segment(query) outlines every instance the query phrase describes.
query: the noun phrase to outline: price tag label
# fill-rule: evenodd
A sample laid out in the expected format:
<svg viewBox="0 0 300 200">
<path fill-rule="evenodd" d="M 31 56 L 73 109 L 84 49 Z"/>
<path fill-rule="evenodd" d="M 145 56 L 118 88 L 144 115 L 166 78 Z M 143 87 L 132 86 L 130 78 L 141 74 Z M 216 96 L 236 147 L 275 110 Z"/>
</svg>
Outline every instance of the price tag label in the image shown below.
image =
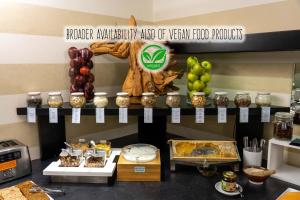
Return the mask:
<svg viewBox="0 0 300 200">
<path fill-rule="evenodd" d="M 104 108 L 96 108 L 96 123 L 105 123 L 105 113 Z"/>
<path fill-rule="evenodd" d="M 128 108 L 119 108 L 119 123 L 128 123 Z"/>
<path fill-rule="evenodd" d="M 227 121 L 227 108 L 223 107 L 218 107 L 218 123 L 226 123 Z"/>
<path fill-rule="evenodd" d="M 80 123 L 81 109 L 82 108 L 72 108 L 72 123 Z"/>
<path fill-rule="evenodd" d="M 261 110 L 261 122 L 270 122 L 270 107 L 262 107 Z"/>
<path fill-rule="evenodd" d="M 172 112 L 171 118 L 171 122 L 174 123 L 180 123 L 180 117 L 181 109 L 179 108 L 172 108 L 171 112 Z"/>
<path fill-rule="evenodd" d="M 153 109 L 151 108 L 144 108 L 144 123 L 153 123 Z"/>
<path fill-rule="evenodd" d="M 240 116 L 239 114 L 240 118 L 240 123 L 248 123 L 249 119 L 249 108 L 247 107 L 241 107 L 240 110 Z"/>
<path fill-rule="evenodd" d="M 49 108 L 49 123 L 58 123 L 58 109 L 56 108 Z"/>
<path fill-rule="evenodd" d="M 198 108 L 197 106 L 196 110 L 195 123 L 204 123 L 204 119 L 205 113 L 204 108 Z"/>
<path fill-rule="evenodd" d="M 27 122 L 30 123 L 36 123 L 36 108 L 32 107 L 27 107 Z"/>
</svg>

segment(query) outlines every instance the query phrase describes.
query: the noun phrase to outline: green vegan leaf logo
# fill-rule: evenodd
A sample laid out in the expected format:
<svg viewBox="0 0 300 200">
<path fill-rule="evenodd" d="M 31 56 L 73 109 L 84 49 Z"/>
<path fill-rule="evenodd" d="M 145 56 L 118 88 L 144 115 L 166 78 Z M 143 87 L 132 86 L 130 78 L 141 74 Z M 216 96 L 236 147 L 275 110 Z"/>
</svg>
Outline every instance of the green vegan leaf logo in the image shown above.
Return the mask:
<svg viewBox="0 0 300 200">
<path fill-rule="evenodd" d="M 163 45 L 159 44 L 146 44 L 140 49 L 138 60 L 141 67 L 148 71 L 152 71 L 154 72 L 163 70 L 168 64 L 169 60 L 168 52 L 169 52 L 167 47 Z"/>
</svg>

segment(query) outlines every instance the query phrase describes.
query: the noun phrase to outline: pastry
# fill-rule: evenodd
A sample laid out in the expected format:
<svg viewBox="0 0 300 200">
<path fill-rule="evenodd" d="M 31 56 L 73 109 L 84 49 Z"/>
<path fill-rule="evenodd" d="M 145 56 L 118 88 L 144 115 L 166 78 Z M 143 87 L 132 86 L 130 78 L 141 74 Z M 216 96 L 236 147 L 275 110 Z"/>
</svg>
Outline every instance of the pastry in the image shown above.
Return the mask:
<svg viewBox="0 0 300 200">
<path fill-rule="evenodd" d="M 14 186 L 6 188 L 0 190 L 0 199 L 3 200 L 27 200 L 27 198 L 25 198 L 18 187 Z"/>
<path fill-rule="evenodd" d="M 30 190 L 33 186 L 37 186 L 32 182 L 30 181 L 26 181 L 24 182 L 17 185 L 17 186 L 25 197 L 27 197 L 24 199 L 31 200 L 50 200 L 48 196 L 43 192 L 39 192 L 31 193 Z"/>
</svg>

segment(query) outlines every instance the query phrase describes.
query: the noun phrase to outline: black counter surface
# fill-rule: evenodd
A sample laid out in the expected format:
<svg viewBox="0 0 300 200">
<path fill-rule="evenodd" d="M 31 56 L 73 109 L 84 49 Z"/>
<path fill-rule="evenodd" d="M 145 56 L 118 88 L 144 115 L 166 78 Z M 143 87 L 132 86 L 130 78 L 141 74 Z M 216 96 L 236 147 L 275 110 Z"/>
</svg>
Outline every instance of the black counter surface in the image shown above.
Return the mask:
<svg viewBox="0 0 300 200">
<path fill-rule="evenodd" d="M 42 171 L 53 161 L 57 159 L 45 160 L 46 161 L 36 160 L 32 161 L 32 175 L 7 183 L 1 184 L 0 188 L 2 188 L 14 185 L 26 180 L 32 180 L 39 185 L 45 187 L 62 189 L 66 192 L 66 196 L 51 196 L 56 200 L 94 200 L 98 199 L 105 200 L 221 200 L 240 199 L 239 196 L 233 197 L 224 196 L 215 190 L 214 186 L 216 182 L 220 181 L 221 177 L 221 172 L 212 177 L 205 177 L 201 175 L 195 167 L 189 166 L 176 166 L 176 172 L 169 172 L 169 159 L 168 146 L 165 146 L 165 148 L 161 149 L 162 161 L 162 174 L 163 180 L 160 182 L 116 182 L 111 186 L 104 184 L 81 184 L 59 183 L 51 183 L 49 177 L 42 175 Z M 242 173 L 238 173 L 238 183 L 241 184 L 244 189 L 244 200 L 274 200 L 289 187 L 300 190 L 299 186 L 293 185 L 276 179 L 270 178 L 262 185 L 254 185 L 248 182 L 247 178 Z M 122 147 L 128 144 L 137 142 L 136 135 L 131 135 L 123 138 L 112 140 L 113 147 Z M 167 135 L 171 138 L 177 137 L 172 135 Z"/>
</svg>

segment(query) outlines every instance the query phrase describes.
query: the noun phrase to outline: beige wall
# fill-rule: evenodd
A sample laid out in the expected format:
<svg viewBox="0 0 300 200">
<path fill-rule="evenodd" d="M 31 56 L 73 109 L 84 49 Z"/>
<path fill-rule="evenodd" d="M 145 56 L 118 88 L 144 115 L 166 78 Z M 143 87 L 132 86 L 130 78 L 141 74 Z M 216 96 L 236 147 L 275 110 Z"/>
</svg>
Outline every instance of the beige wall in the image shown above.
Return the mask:
<svg viewBox="0 0 300 200">
<path fill-rule="evenodd" d="M 276 1 L 255 6 L 242 5 L 236 10 L 229 7 L 222 11 L 213 11 L 213 13 L 199 13 L 193 8 L 193 17 L 187 12 L 187 16 L 177 16 L 178 10 L 172 8 L 172 3 L 159 12 L 168 12 L 169 20 L 161 20 L 154 8 L 150 6 L 151 1 L 147 1 L 148 8 L 153 11 L 143 11 L 146 3 L 136 0 L 120 1 L 114 0 L 105 2 L 105 9 L 95 9 L 102 4 L 97 1 L 91 1 L 89 5 L 85 1 L 75 0 L 71 7 L 67 2 L 55 0 L 51 2 L 29 3 L 4 0 L 0 6 L 0 75 L 0 108 L 1 112 L 0 119 L 0 139 L 15 138 L 29 145 L 34 158 L 38 158 L 38 150 L 39 146 L 37 128 L 35 124 L 27 124 L 24 117 L 16 115 L 15 107 L 25 106 L 26 92 L 31 91 L 43 91 L 44 100 L 48 91 L 62 91 L 67 101 L 69 81 L 67 74 L 69 59 L 66 54 L 67 48 L 73 45 L 80 47 L 85 47 L 89 44 L 66 44 L 62 39 L 64 25 L 77 25 L 126 24 L 131 11 L 136 15 L 139 24 L 181 24 L 188 25 L 239 24 L 244 25 L 248 33 L 296 29 L 300 28 L 299 1 Z M 267 54 L 254 53 L 246 54 L 219 54 L 197 55 L 201 59 L 213 60 L 214 64 L 212 86 L 216 89 L 227 89 L 232 95 L 235 91 L 246 90 L 254 94 L 258 91 L 269 91 L 276 95 L 274 102 L 279 105 L 287 105 L 292 81 L 292 62 L 299 62 L 299 53 L 275 53 Z M 121 88 L 127 69 L 127 60 L 116 59 L 109 56 L 100 56 L 93 58 L 96 65 L 94 72 L 96 76 L 95 85 L 98 91 L 106 91 L 112 95 Z M 93 117 L 83 117 L 80 125 L 72 125 L 68 117 L 66 121 L 67 137 L 71 138 L 121 127 L 115 117 L 109 117 L 105 125 L 95 125 Z M 181 125 L 229 136 L 233 134 L 233 118 L 225 125 L 217 125 L 213 116 L 208 118 L 206 125 L 197 125 L 193 123 L 193 117 L 183 117 Z M 180 3 L 181 10 L 188 10 L 189 4 Z M 177 57 L 183 67 L 186 55 Z M 270 137 L 271 130 L 267 125 L 265 133 L 266 137 Z M 177 82 L 184 89 L 185 78 Z M 129 121 L 131 125 L 136 122 L 133 117 Z"/>
</svg>

